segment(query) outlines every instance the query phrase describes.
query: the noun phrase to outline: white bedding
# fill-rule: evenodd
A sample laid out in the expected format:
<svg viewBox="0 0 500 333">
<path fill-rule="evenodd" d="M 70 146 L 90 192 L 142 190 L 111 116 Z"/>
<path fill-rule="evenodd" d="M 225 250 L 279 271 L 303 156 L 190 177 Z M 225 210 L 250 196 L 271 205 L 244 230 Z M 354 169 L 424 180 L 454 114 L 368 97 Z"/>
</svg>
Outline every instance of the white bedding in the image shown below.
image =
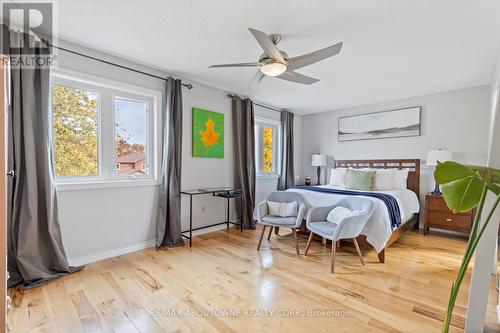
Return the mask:
<svg viewBox="0 0 500 333">
<path fill-rule="evenodd" d="M 364 197 L 374 202 L 374 212 L 362 232 L 367 238 L 367 240 L 375 249 L 378 253 L 383 250 L 392 234 L 393 230 L 391 224 L 387 207 L 381 199 L 370 197 Z M 407 222 L 414 214 L 418 213 L 420 208 L 419 201 L 416 195 L 413 191 L 406 189 L 398 189 L 389 191 L 375 191 L 373 192 L 385 193 L 394 197 L 398 203 L 401 215 L 402 223 Z M 300 193 L 303 197 L 306 203 L 307 209 L 314 207 L 334 205 L 341 199 L 347 196 L 342 194 L 325 193 L 299 189 L 289 189 L 289 191 Z M 346 190 L 328 185 L 318 186 L 325 188 Z"/>
</svg>

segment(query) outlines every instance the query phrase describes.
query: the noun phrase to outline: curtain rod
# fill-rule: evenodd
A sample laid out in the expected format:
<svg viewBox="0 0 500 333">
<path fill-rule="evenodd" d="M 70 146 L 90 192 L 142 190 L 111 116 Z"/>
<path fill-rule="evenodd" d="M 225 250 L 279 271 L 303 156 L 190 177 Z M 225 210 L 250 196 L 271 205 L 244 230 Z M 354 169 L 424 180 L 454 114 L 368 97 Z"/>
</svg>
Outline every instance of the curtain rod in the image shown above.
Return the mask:
<svg viewBox="0 0 500 333">
<path fill-rule="evenodd" d="M 255 102 L 252 101 L 253 104 L 270 110 L 272 111 L 279 112 L 283 112 L 283 110 L 278 110 L 280 109 L 275 108 L 265 105 Z M 229 98 L 238 97 L 240 97 L 234 94 L 227 94 L 228 99 Z"/>
<path fill-rule="evenodd" d="M 134 72 L 151 77 L 162 80 L 167 81 L 168 78 L 161 77 L 159 76 L 142 71 L 129 67 L 115 63 L 95 57 L 75 51 L 61 47 L 50 44 L 47 40 L 43 40 L 44 43 L 49 46 L 63 51 L 77 55 L 97 61 L 110 65 L 117 67 Z M 187 84 L 182 83 L 182 86 L 184 86 L 189 89 L 189 90 L 193 88 L 193 85 L 189 83 Z"/>
</svg>

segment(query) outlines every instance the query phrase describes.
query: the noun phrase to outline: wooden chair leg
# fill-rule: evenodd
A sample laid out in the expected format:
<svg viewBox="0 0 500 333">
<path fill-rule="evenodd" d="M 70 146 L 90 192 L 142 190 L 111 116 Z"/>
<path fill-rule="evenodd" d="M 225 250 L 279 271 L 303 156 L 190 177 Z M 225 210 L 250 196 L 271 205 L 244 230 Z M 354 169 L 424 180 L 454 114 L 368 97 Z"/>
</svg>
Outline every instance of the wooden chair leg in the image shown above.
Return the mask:
<svg viewBox="0 0 500 333">
<path fill-rule="evenodd" d="M 274 227 L 272 226 L 271 225 L 268 235 L 267 240 L 269 241 L 271 237 L 272 233 Z"/>
<path fill-rule="evenodd" d="M 259 239 L 257 250 L 259 251 L 261 246 L 262 240 L 265 232 L 266 226 L 263 226 L 262 232 Z"/>
<path fill-rule="evenodd" d="M 274 227 L 275 234 L 278 235 L 279 235 L 279 227 Z"/>
<path fill-rule="evenodd" d="M 295 228 L 292 228 L 294 236 L 296 248 L 296 251 L 297 255 L 300 255 L 298 240 L 297 231 Z"/>
<path fill-rule="evenodd" d="M 310 233 L 307 244 L 305 251 L 305 255 L 306 257 L 311 243 L 311 242 L 313 238 L 313 232 L 310 232 Z"/>
<path fill-rule="evenodd" d="M 336 250 L 336 241 L 332 241 L 331 264 L 331 272 L 333 275 L 334 271 L 334 266 Z"/>
<path fill-rule="evenodd" d="M 362 254 L 360 250 L 359 246 L 356 239 L 354 238 L 353 237 L 354 245 L 355 247 L 358 255 L 361 261 L 362 265 L 365 265 L 365 263 L 363 259 Z"/>
</svg>

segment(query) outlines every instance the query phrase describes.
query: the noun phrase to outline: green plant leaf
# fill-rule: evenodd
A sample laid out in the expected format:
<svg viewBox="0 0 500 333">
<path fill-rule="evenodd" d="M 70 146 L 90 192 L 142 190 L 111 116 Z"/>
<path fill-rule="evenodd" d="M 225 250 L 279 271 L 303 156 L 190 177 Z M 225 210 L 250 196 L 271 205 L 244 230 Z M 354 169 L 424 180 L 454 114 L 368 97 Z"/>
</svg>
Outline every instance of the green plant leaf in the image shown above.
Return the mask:
<svg viewBox="0 0 500 333">
<path fill-rule="evenodd" d="M 480 172 L 469 167 L 465 166 L 456 162 L 448 161 L 450 162 L 439 163 L 436 168 L 434 176 L 437 183 L 441 185 L 443 196 L 448 207 L 454 212 L 463 212 L 468 211 L 474 208 L 479 204 L 482 190 L 485 184 L 485 179 L 480 175 L 485 175 L 487 171 L 484 167 Z"/>
<path fill-rule="evenodd" d="M 476 207 L 480 203 L 481 192 L 485 182 L 477 177 L 466 177 L 442 185 L 441 188 L 445 200 L 448 207 L 455 213 L 468 211 Z"/>
<path fill-rule="evenodd" d="M 460 165 L 462 166 L 470 169 L 477 173 L 479 176 L 485 180 L 487 184 L 495 184 L 500 185 L 500 169 L 496 169 L 491 167 L 478 166 L 474 165 Z"/>
<path fill-rule="evenodd" d="M 474 169 L 452 161 L 447 161 L 449 162 L 439 163 L 436 167 L 434 175 L 436 182 L 440 185 L 468 177 L 477 177 L 478 173 Z"/>
</svg>

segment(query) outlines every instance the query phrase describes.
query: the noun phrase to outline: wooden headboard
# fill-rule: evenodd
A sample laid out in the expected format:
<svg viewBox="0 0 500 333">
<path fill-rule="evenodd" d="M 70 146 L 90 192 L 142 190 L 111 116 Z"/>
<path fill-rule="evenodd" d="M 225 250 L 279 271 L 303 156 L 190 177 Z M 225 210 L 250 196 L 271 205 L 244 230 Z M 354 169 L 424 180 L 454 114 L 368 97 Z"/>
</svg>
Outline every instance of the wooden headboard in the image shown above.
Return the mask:
<svg viewBox="0 0 500 333">
<path fill-rule="evenodd" d="M 343 167 L 360 168 L 387 169 L 392 168 L 399 169 L 403 169 L 407 168 L 409 171 L 407 182 L 407 188 L 411 190 L 416 193 L 417 197 L 420 201 L 420 159 L 379 159 L 375 160 L 335 160 L 335 168 Z"/>
</svg>

